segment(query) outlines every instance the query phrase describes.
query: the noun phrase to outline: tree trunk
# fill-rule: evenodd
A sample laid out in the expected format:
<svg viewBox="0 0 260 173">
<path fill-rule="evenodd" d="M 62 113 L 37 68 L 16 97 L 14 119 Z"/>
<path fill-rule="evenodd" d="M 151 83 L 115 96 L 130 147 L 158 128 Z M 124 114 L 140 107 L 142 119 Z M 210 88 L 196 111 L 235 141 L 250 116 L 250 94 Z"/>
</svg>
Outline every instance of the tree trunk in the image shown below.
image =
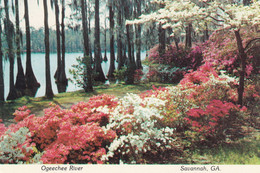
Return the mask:
<svg viewBox="0 0 260 173">
<path fill-rule="evenodd" d="M 188 26 L 186 28 L 186 37 L 185 44 L 185 48 L 191 48 L 192 44 L 191 38 L 192 28 L 192 24 L 188 24 Z"/>
<path fill-rule="evenodd" d="M 110 4 L 109 9 L 109 13 L 110 29 L 110 66 L 108 74 L 108 78 L 113 80 L 114 79 L 115 63 L 115 59 L 114 42 L 114 17 L 113 4 Z"/>
<path fill-rule="evenodd" d="M 104 33 L 104 58 L 102 60 L 106 62 L 108 61 L 107 56 L 107 37 L 106 39 L 107 35 L 107 29 L 106 20 L 106 16 L 104 19 L 104 26 L 105 24 Z"/>
<path fill-rule="evenodd" d="M 91 64 L 94 64 L 94 59 L 92 53 L 93 48 L 92 50 L 91 34 L 91 17 L 92 17 L 90 9 L 91 8 L 86 8 L 87 11 L 87 9 L 89 10 L 85 13 L 87 14 L 88 11 L 88 17 L 87 16 L 88 21 L 88 25 L 85 27 L 88 28 L 88 35 L 90 35 L 89 39 L 88 40 L 89 44 L 88 42 L 89 45 L 88 48 L 89 46 L 89 50 L 90 54 L 89 53 L 90 56 Z M 88 1 L 88 6 L 91 2 Z"/>
<path fill-rule="evenodd" d="M 134 68 L 136 68 L 133 57 L 132 52 L 132 45 L 130 33 L 130 25 L 126 25 L 126 34 L 127 38 L 128 52 L 128 59 L 129 61 L 127 65 L 126 76 L 126 81 L 125 79 L 126 84 L 133 84 L 134 82 L 134 74 L 136 69 Z M 130 8 L 127 3 L 124 4 L 125 14 L 125 18 L 128 19 L 129 19 L 131 14 L 129 14 L 129 8 Z"/>
<path fill-rule="evenodd" d="M 2 21 L 0 18 L 0 103 L 5 101 L 4 90 L 4 81 L 3 66 L 3 59 L 2 44 Z"/>
<path fill-rule="evenodd" d="M 208 26 L 209 25 L 205 24 L 206 25 L 206 29 L 204 31 L 204 41 L 203 39 L 204 42 L 208 40 L 209 38 Z"/>
<path fill-rule="evenodd" d="M 17 98 L 17 95 L 16 90 L 14 86 L 14 57 L 13 42 L 14 28 L 10 20 L 9 15 L 9 9 L 8 0 L 6 0 L 4 1 L 5 7 L 5 12 L 6 16 L 5 21 L 5 28 L 7 44 L 8 48 L 7 49 L 7 53 L 10 64 L 9 71 L 10 69 L 9 78 L 9 93 L 7 99 L 8 100 L 13 100 Z"/>
<path fill-rule="evenodd" d="M 136 27 L 136 68 L 138 69 L 142 69 L 141 58 L 141 26 L 139 25 L 134 26 Z M 141 1 L 137 0 L 136 0 L 135 5 L 136 3 L 136 14 L 135 18 L 138 18 L 141 14 Z"/>
<path fill-rule="evenodd" d="M 62 45 L 62 52 L 61 67 L 61 71 L 60 82 L 65 85 L 67 86 L 68 82 L 68 80 L 66 76 L 65 65 L 65 51 L 66 53 L 65 46 L 65 26 L 64 22 L 65 16 L 65 0 L 62 0 L 62 18 L 61 27 L 62 31 L 61 29 Z"/>
<path fill-rule="evenodd" d="M 60 83 L 60 77 L 62 63 L 61 65 L 61 47 L 60 42 L 61 44 L 60 37 L 60 30 L 59 13 L 59 9 L 58 0 L 54 0 L 55 14 L 56 30 L 57 51 L 57 69 L 55 73 L 54 77 L 58 83 L 59 81 Z"/>
<path fill-rule="evenodd" d="M 175 45 L 177 50 L 179 50 L 179 41 L 180 41 L 178 37 L 174 36 L 174 39 L 173 37 Z"/>
<path fill-rule="evenodd" d="M 246 5 L 250 5 L 251 1 L 252 0 L 243 0 L 243 5 L 248 6 Z"/>
<path fill-rule="evenodd" d="M 120 70 L 123 67 L 124 63 L 123 58 L 123 54 L 122 49 L 123 51 L 122 40 L 122 34 L 121 36 L 122 32 L 121 34 L 122 30 L 122 13 L 120 3 L 121 5 L 121 1 L 119 1 L 118 8 L 117 21 L 118 25 L 117 40 L 117 52 L 118 68 L 116 69 Z"/>
<path fill-rule="evenodd" d="M 25 75 L 26 79 L 26 85 L 27 89 L 31 89 L 40 87 L 40 85 L 37 81 L 35 75 L 34 75 L 31 63 L 31 45 L 30 30 L 29 19 L 29 15 L 28 0 L 24 0 L 25 17 L 26 35 L 26 71 Z"/>
<path fill-rule="evenodd" d="M 48 17 L 48 13 L 47 0 L 43 0 L 44 12 L 44 20 L 45 36 L 45 40 L 44 38 L 45 44 L 45 65 L 46 71 L 45 75 L 46 81 L 46 91 L 45 96 L 49 99 L 53 98 L 53 94 L 51 81 L 50 66 L 50 60 L 49 53 L 50 55 L 49 44 L 49 34 Z"/>
<path fill-rule="evenodd" d="M 91 56 L 90 55 L 91 53 L 89 49 L 89 39 L 88 34 L 87 21 L 86 14 L 85 9 L 86 11 L 85 2 L 86 4 L 85 0 L 81 0 L 81 4 L 82 18 L 83 34 L 84 50 L 84 57 L 86 60 L 86 69 L 83 69 L 87 72 L 86 73 L 87 76 L 83 78 L 87 81 L 84 81 L 85 85 L 84 88 L 85 92 L 89 92 L 93 91 L 92 78 L 92 74 L 91 59 L 90 61 Z"/>
<path fill-rule="evenodd" d="M 105 82 L 106 79 L 101 66 L 101 55 L 100 38 L 100 25 L 99 8 L 99 0 L 95 0 L 95 36 L 94 47 L 95 65 L 95 70 L 96 74 L 95 79 L 97 81 Z"/>
<path fill-rule="evenodd" d="M 239 83 L 238 94 L 238 104 L 243 105 L 243 101 L 244 85 L 245 70 L 246 66 L 246 59 L 247 57 L 243 46 L 242 41 L 239 30 L 237 30 L 233 32 L 235 32 L 235 33 L 237 45 L 239 53 L 239 55 L 241 62 L 241 67 Z"/>
<path fill-rule="evenodd" d="M 162 24 L 160 22 L 158 31 L 159 37 L 159 53 L 161 57 L 165 52 L 166 46 L 165 33 L 165 29 L 162 28 Z"/>
<path fill-rule="evenodd" d="M 19 16 L 19 5 L 18 0 L 15 0 L 15 7 L 16 21 L 15 19 L 16 25 L 16 47 L 17 65 L 18 71 L 16 79 L 15 87 L 17 90 L 18 97 L 19 96 L 23 96 L 25 93 L 26 85 L 24 72 L 22 64 L 21 57 L 20 34 Z"/>
</svg>

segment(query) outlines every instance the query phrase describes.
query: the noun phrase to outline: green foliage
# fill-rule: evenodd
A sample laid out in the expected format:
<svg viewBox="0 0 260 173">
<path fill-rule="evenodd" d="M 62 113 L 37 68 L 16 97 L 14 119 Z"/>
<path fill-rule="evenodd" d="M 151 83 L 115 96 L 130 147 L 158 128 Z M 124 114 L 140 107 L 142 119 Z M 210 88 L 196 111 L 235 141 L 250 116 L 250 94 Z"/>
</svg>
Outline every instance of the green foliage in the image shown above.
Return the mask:
<svg viewBox="0 0 260 173">
<path fill-rule="evenodd" d="M 127 69 L 124 65 L 122 68 L 118 70 L 119 69 L 115 70 L 114 75 L 117 80 L 122 81 L 124 80 Z"/>
<path fill-rule="evenodd" d="M 196 46 L 190 49 L 186 49 L 183 44 L 179 44 L 178 50 L 175 45 L 172 44 L 167 46 L 166 50 L 163 55 L 160 55 L 159 51 L 158 50 L 158 45 L 149 50 L 149 55 L 147 58 L 147 63 L 149 66 L 149 71 L 147 75 L 145 76 L 147 77 L 149 81 L 158 81 L 166 83 L 177 83 L 182 79 L 184 74 L 188 72 L 190 69 L 195 70 L 200 66 L 203 59 L 202 55 L 202 51 L 200 46 Z"/>
<path fill-rule="evenodd" d="M 75 82 L 78 86 L 84 88 L 84 89 L 87 88 L 88 82 L 87 84 L 88 79 L 87 81 L 88 76 L 87 72 L 87 68 L 89 61 L 90 57 L 77 57 L 76 59 L 78 63 L 79 64 L 74 64 L 72 65 L 73 69 L 69 69 L 69 71 L 73 76 L 74 81 L 71 79 L 69 79 L 71 82 Z M 93 83 L 95 81 L 92 81 L 92 82 Z M 91 74 L 94 75 L 96 74 Z M 93 79 L 93 77 L 91 78 Z"/>
</svg>

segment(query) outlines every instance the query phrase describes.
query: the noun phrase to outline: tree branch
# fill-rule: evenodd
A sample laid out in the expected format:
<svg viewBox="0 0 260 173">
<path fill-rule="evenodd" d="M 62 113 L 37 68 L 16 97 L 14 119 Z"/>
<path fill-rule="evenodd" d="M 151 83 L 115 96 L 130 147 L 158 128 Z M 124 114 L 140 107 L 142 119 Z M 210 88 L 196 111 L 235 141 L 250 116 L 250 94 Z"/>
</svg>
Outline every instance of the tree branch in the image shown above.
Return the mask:
<svg viewBox="0 0 260 173">
<path fill-rule="evenodd" d="M 255 41 L 259 41 L 258 40 L 260 41 L 260 37 L 256 37 L 258 38 L 255 38 L 251 40 L 246 44 L 245 48 L 245 52 L 249 52 L 247 51 L 250 50 L 249 46 L 251 46 L 249 45 Z"/>
<path fill-rule="evenodd" d="M 218 22 L 224 22 L 224 20 L 218 19 L 212 16 L 209 16 L 209 17 Z"/>
</svg>

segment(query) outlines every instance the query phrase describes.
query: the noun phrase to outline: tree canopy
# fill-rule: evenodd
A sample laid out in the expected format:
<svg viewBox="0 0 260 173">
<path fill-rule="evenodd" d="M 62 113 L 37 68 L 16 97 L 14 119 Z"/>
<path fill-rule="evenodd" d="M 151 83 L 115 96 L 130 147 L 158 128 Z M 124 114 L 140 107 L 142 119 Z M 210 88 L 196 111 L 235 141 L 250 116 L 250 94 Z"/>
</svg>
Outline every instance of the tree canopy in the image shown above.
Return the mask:
<svg viewBox="0 0 260 173">
<path fill-rule="evenodd" d="M 192 23 L 193 29 L 196 31 L 200 31 L 205 30 L 208 23 L 209 29 L 215 30 L 216 29 L 239 29 L 246 26 L 251 26 L 251 27 L 259 25 L 260 21 L 260 2 L 257 0 L 252 1 L 250 5 L 246 6 L 242 4 L 238 3 L 231 3 L 228 1 L 224 2 L 220 1 L 198 0 L 200 1 L 192 0 L 174 0 L 176 1 L 168 0 L 163 1 L 161 0 L 154 0 L 153 3 L 161 4 L 164 8 L 160 8 L 154 12 L 147 14 L 142 15 L 137 19 L 131 21 L 127 21 L 127 24 L 138 24 L 150 22 L 158 22 L 163 24 L 163 28 L 172 28 L 173 32 L 173 35 L 183 30 L 188 24 Z"/>
</svg>

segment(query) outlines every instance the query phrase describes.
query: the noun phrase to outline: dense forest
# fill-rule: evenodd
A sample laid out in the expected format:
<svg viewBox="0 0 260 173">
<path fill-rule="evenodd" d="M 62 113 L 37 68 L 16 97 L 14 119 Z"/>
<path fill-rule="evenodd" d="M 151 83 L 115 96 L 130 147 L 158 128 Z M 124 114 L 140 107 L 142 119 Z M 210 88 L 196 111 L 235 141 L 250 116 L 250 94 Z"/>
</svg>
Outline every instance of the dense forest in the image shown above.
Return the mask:
<svg viewBox="0 0 260 173">
<path fill-rule="evenodd" d="M 0 0 L 0 114 L 7 119 L 5 113 L 15 109 L 10 127 L 0 122 L 0 155 L 0 163 L 16 163 L 73 164 L 222 164 L 260 164 L 259 144 L 260 118 L 260 60 L 260 0 L 49 0 L 39 0 L 43 4 L 44 14 L 43 28 L 37 29 L 30 26 L 28 0 L 18 4 L 18 0 Z M 83 57 L 75 57 L 77 64 L 73 64 L 70 72 L 73 76 L 73 80 L 82 90 L 66 94 L 68 82 L 65 66 L 66 62 L 66 52 L 83 52 Z M 45 83 L 40 84 L 34 74 L 31 53 L 40 52 L 45 54 Z M 54 76 L 51 76 L 51 52 L 57 55 L 57 65 Z M 45 85 L 45 97 L 34 100 L 35 94 L 40 85 Z M 9 93 L 7 99 L 4 98 L 4 75 L 9 75 Z M 25 31 L 21 30 L 19 7 L 24 4 L 24 12 Z M 55 11 L 55 29 L 50 28 L 48 19 L 50 10 Z M 62 95 L 54 95 L 51 82 L 54 79 Z M 133 93 L 121 93 L 123 89 L 129 90 L 132 86 L 144 91 Z M 9 74 L 4 74 L 3 65 L 4 59 L 10 63 Z M 109 63 L 108 74 L 104 73 L 102 65 L 104 61 Z M 26 66 L 22 65 L 21 53 L 26 55 Z M 140 59 L 142 50 L 147 52 L 145 60 Z M 17 74 L 14 74 L 14 61 L 17 61 Z M 114 87 L 113 94 L 99 91 L 107 91 Z M 64 15 L 69 8 L 71 12 L 69 16 Z M 47 102 L 52 101 L 49 105 L 40 107 Z M 66 98 L 72 101 L 68 104 Z M 149 86 L 151 90 L 144 90 Z M 38 109 L 45 109 L 41 113 Z M 22 107 L 14 107 L 22 104 Z"/>
</svg>

